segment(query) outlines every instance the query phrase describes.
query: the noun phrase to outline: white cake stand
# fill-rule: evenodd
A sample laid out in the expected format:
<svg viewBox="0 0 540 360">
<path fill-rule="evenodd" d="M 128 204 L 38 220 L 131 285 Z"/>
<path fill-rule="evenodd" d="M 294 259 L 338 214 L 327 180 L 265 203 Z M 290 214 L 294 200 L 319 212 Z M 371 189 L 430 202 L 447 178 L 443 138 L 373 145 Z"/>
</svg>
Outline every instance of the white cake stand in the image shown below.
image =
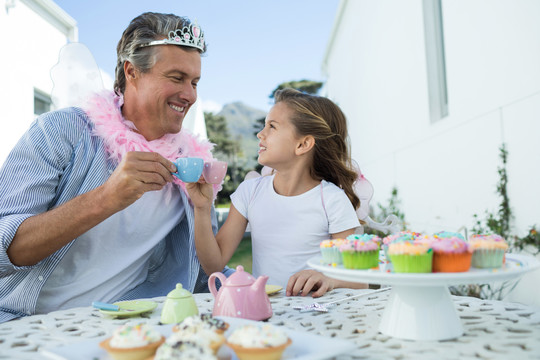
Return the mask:
<svg viewBox="0 0 540 360">
<path fill-rule="evenodd" d="M 540 267 L 540 262 L 533 257 L 515 254 L 506 254 L 505 265 L 499 269 L 480 269 L 472 268 L 468 272 L 458 273 L 394 273 L 381 266 L 381 270 L 353 270 L 345 269 L 341 264 L 336 267 L 323 264 L 320 256 L 312 258 L 306 263 L 311 267 L 330 277 L 353 282 L 362 282 L 385 285 L 391 285 L 392 289 L 388 303 L 381 320 L 379 331 L 384 334 L 401 339 L 416 340 L 444 340 L 456 338 L 463 334 L 463 329 L 448 288 L 451 285 L 489 283 L 497 281 L 503 281 L 519 277 L 525 273 Z"/>
</svg>

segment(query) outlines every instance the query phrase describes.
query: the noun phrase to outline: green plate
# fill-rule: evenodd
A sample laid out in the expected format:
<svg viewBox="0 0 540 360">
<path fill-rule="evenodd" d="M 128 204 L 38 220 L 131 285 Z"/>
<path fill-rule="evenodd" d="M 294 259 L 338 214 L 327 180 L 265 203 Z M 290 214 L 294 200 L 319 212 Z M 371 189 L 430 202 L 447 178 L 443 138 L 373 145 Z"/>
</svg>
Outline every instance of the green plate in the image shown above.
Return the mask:
<svg viewBox="0 0 540 360">
<path fill-rule="evenodd" d="M 158 305 L 155 301 L 134 300 L 130 301 L 115 302 L 114 304 L 119 306 L 119 311 L 102 310 L 100 309 L 99 311 L 104 314 L 114 316 L 119 316 L 126 317 L 138 315 L 142 313 L 148 312 L 154 310 Z"/>
</svg>

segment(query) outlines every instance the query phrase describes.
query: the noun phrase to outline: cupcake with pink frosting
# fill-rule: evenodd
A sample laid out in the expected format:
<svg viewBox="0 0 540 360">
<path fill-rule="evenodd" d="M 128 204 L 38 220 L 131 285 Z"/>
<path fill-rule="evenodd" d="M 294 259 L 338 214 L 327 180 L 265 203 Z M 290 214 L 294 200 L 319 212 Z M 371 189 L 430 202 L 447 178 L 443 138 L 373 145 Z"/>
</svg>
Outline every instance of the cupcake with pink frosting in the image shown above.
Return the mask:
<svg viewBox="0 0 540 360">
<path fill-rule="evenodd" d="M 466 241 L 459 237 L 452 237 L 451 236 L 440 238 L 430 244 L 434 252 L 433 259 L 433 272 L 465 272 L 470 269 L 472 256 L 472 249 Z"/>
<path fill-rule="evenodd" d="M 379 246 L 377 242 L 369 240 L 368 241 L 354 240 L 340 246 L 340 251 L 342 255 L 344 268 L 349 269 L 369 269 L 378 267 L 379 259 Z"/>
<path fill-rule="evenodd" d="M 472 260 L 472 266 L 478 268 L 498 268 L 503 265 L 505 253 L 508 248 L 509 247 L 502 236 L 495 234 L 486 234 L 484 235 L 472 235 L 469 239 L 469 243 L 473 251 Z"/>
</svg>

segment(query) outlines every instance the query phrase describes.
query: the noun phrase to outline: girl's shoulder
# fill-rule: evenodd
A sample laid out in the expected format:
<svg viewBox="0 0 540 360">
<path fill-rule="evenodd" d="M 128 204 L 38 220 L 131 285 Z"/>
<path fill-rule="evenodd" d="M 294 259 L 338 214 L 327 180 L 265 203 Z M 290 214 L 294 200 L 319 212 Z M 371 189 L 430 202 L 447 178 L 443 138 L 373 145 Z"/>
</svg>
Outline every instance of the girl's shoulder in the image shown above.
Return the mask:
<svg viewBox="0 0 540 360">
<path fill-rule="evenodd" d="M 255 189 L 262 185 L 272 181 L 273 176 L 260 176 L 258 177 L 252 178 L 244 180 L 238 187 L 238 189 L 246 190 L 249 189 Z"/>
<path fill-rule="evenodd" d="M 344 193 L 344 190 L 339 187 L 333 183 L 325 180 L 322 180 L 321 183 L 323 189 L 323 193 L 326 195 L 327 194 L 335 194 Z"/>
</svg>

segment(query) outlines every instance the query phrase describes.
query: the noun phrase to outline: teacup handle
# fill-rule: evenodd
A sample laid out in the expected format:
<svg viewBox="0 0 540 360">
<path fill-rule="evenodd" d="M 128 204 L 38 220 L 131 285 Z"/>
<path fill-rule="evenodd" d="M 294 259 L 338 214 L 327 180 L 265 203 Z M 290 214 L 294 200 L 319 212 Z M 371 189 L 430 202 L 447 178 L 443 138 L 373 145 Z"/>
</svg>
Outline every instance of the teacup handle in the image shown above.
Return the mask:
<svg viewBox="0 0 540 360">
<path fill-rule="evenodd" d="M 218 292 L 216 288 L 215 281 L 217 277 L 220 280 L 222 287 L 226 279 L 226 277 L 223 273 L 219 272 L 214 272 L 216 273 L 211 274 L 209 278 L 208 283 L 209 289 L 213 296 L 216 297 Z"/>
</svg>

